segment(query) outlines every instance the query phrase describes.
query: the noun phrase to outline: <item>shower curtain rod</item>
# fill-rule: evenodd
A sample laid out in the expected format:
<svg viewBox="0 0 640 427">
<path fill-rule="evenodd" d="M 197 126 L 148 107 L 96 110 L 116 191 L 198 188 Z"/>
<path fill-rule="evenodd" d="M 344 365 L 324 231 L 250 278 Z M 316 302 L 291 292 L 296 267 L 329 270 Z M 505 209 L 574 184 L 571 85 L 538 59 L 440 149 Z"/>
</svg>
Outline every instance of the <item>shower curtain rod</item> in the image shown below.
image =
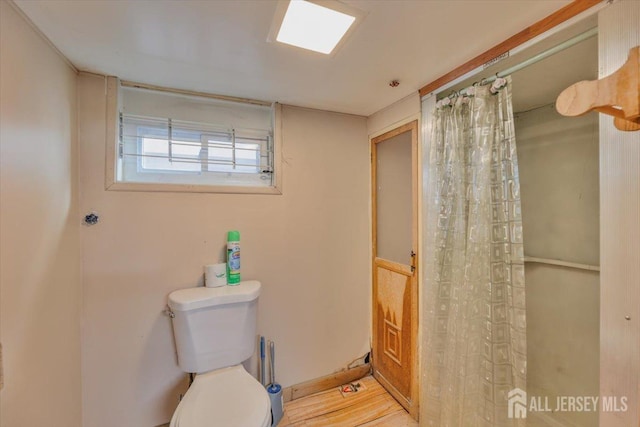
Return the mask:
<svg viewBox="0 0 640 427">
<path fill-rule="evenodd" d="M 598 34 L 598 27 L 593 28 L 567 40 L 524 61 L 511 67 L 499 72 L 492 76 L 481 80 L 480 83 L 486 84 L 494 82 L 497 78 L 501 78 L 514 73 L 520 70 L 536 63 L 548 57 L 560 52 L 573 46 Z M 457 93 L 461 95 L 466 95 L 466 89 L 463 89 Z"/>
</svg>

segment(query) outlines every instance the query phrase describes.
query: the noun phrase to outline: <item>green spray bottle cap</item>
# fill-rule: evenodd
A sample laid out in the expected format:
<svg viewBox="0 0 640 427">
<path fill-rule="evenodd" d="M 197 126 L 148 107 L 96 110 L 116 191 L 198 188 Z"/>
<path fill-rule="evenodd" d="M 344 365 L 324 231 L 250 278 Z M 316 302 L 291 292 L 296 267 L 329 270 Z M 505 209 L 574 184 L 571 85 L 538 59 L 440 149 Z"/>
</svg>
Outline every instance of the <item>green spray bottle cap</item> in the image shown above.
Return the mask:
<svg viewBox="0 0 640 427">
<path fill-rule="evenodd" d="M 228 234 L 227 241 L 230 242 L 235 241 L 239 241 L 240 239 L 240 235 L 239 231 L 229 231 Z"/>
</svg>

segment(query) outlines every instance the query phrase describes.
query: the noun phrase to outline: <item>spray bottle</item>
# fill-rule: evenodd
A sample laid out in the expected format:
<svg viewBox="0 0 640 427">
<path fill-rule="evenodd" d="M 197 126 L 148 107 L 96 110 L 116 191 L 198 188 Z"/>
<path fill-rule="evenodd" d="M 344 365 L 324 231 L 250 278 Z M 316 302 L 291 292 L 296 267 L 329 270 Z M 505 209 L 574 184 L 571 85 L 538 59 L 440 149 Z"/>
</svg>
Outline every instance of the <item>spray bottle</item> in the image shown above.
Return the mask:
<svg viewBox="0 0 640 427">
<path fill-rule="evenodd" d="M 227 239 L 227 281 L 229 285 L 236 285 L 240 283 L 240 233 L 237 231 L 229 231 Z"/>
</svg>

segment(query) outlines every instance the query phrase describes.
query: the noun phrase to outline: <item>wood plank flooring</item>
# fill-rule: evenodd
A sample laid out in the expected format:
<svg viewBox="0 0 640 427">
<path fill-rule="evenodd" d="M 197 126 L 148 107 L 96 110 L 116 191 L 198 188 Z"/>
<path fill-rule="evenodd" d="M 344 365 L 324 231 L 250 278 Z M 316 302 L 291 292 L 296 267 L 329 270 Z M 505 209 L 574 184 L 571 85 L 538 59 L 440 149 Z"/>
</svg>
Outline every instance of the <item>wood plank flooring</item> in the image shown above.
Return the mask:
<svg viewBox="0 0 640 427">
<path fill-rule="evenodd" d="M 351 395 L 343 396 L 337 387 L 332 389 L 294 400 L 285 404 L 285 414 L 278 427 L 309 427 L 313 426 L 322 427 L 334 426 L 347 427 L 417 427 L 418 423 L 393 399 L 371 375 L 357 381 L 364 385 L 365 389 Z"/>
</svg>

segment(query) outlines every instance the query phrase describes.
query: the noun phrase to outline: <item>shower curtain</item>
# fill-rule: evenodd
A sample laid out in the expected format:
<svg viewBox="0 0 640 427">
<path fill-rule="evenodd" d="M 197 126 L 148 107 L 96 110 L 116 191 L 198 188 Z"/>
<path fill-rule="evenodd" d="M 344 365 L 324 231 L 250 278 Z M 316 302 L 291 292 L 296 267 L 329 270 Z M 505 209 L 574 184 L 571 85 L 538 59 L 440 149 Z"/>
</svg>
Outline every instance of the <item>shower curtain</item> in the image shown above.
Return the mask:
<svg viewBox="0 0 640 427">
<path fill-rule="evenodd" d="M 425 195 L 425 264 L 423 307 L 424 316 L 422 366 L 423 379 L 422 418 L 423 425 L 439 427 L 476 426 L 524 426 L 524 420 L 508 417 L 508 395 L 515 387 L 526 391 L 526 329 L 523 246 L 518 171 L 511 97 L 511 79 L 497 79 L 493 85 L 471 87 L 466 90 L 468 95 L 438 102 L 436 110 L 431 118 L 425 117 L 432 125 L 428 153 L 428 162 L 424 171 Z"/>
</svg>

